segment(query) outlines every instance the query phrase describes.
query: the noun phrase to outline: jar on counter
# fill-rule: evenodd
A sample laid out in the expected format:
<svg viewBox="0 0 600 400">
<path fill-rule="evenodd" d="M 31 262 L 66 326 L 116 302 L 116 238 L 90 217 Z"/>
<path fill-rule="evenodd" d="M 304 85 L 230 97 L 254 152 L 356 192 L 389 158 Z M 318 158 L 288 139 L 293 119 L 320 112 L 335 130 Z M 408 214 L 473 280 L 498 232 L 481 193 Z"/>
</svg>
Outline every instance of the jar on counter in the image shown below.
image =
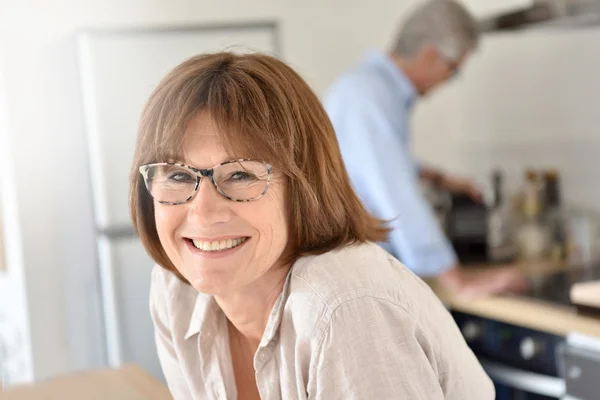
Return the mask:
<svg viewBox="0 0 600 400">
<path fill-rule="evenodd" d="M 523 189 L 522 208 L 522 219 L 519 227 L 516 233 L 517 245 L 520 258 L 527 261 L 535 261 L 546 258 L 551 242 L 551 233 L 546 225 L 542 220 L 542 209 L 541 186 L 538 175 L 535 171 L 529 169 L 526 173 L 526 183 Z"/>
</svg>

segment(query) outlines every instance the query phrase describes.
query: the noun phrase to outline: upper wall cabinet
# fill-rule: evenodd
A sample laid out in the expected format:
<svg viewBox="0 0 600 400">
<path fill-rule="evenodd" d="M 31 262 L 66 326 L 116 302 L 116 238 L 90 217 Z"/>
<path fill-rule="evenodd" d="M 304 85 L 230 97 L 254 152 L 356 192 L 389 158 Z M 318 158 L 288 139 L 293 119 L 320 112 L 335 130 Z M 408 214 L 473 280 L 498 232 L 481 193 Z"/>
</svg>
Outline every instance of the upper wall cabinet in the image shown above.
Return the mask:
<svg viewBox="0 0 600 400">
<path fill-rule="evenodd" d="M 530 6 L 534 0 L 461 0 L 462 3 L 466 5 L 473 14 L 477 17 L 484 17 L 497 12 L 501 12 L 516 9 L 523 7 Z"/>
</svg>

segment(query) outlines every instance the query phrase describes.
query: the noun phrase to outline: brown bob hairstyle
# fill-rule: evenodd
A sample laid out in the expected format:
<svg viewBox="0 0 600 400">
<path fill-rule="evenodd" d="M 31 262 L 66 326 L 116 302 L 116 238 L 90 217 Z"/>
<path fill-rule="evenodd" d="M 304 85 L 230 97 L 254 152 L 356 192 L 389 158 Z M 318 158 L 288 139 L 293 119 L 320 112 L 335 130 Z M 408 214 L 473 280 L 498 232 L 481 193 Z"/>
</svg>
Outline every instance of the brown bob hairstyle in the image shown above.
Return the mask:
<svg viewBox="0 0 600 400">
<path fill-rule="evenodd" d="M 223 147 L 235 158 L 251 158 L 266 161 L 286 176 L 287 186 L 289 237 L 287 246 L 291 262 L 303 255 L 320 254 L 351 243 L 385 240 L 388 230 L 383 223 L 367 212 L 353 191 L 342 158 L 332 124 L 316 95 L 299 75 L 282 61 L 265 54 L 241 54 L 222 52 L 196 56 L 184 62 L 172 70 L 152 92 L 141 117 L 130 180 L 130 210 L 134 226 L 147 251 L 158 264 L 176 274 L 185 281 L 163 250 L 156 230 L 153 200 L 146 190 L 138 168 L 149 163 L 183 159 L 183 137 L 189 121 L 200 112 L 208 112 L 220 133 Z"/>
</svg>

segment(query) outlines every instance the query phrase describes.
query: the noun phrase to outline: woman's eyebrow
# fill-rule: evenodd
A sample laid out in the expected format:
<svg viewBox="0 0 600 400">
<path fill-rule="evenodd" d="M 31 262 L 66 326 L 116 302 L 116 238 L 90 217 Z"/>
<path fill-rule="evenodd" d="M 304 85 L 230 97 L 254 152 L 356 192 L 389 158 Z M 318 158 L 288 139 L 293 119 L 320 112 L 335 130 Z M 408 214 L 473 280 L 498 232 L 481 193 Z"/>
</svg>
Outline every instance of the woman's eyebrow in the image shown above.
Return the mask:
<svg viewBox="0 0 600 400">
<path fill-rule="evenodd" d="M 195 163 L 188 160 L 181 160 L 169 161 L 167 162 L 173 163 L 184 164 L 184 165 L 198 169 L 204 169 L 213 168 L 224 163 L 233 162 L 240 160 L 247 159 L 251 159 L 249 158 L 238 157 L 232 156 L 226 156 L 220 161 L 216 164 L 213 164 L 204 168 L 197 167 L 199 166 L 197 165 L 202 165 L 205 163 Z"/>
</svg>

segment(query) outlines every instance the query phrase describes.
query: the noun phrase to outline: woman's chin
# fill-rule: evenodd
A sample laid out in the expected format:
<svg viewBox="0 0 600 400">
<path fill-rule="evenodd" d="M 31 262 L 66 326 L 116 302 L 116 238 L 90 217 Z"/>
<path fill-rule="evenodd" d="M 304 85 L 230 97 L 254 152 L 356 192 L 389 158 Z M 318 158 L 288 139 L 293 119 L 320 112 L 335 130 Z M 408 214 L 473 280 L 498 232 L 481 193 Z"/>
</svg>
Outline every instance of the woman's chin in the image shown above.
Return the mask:
<svg viewBox="0 0 600 400">
<path fill-rule="evenodd" d="M 192 287 L 198 291 L 210 295 L 221 295 L 230 291 L 231 291 L 231 278 L 227 279 L 223 276 L 221 276 L 225 274 L 218 274 L 219 276 L 213 276 L 216 274 L 203 274 L 194 278 L 196 279 L 189 280 Z"/>
</svg>

